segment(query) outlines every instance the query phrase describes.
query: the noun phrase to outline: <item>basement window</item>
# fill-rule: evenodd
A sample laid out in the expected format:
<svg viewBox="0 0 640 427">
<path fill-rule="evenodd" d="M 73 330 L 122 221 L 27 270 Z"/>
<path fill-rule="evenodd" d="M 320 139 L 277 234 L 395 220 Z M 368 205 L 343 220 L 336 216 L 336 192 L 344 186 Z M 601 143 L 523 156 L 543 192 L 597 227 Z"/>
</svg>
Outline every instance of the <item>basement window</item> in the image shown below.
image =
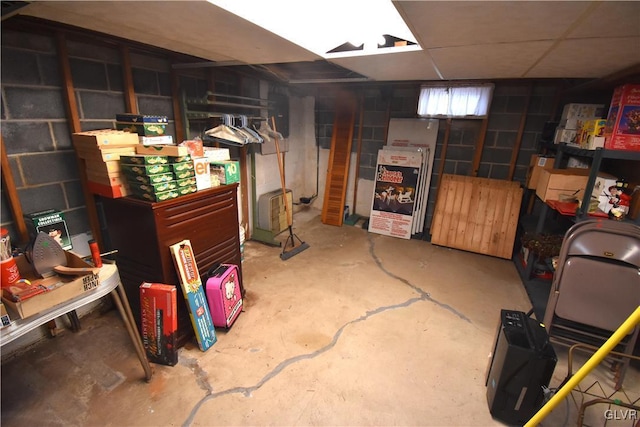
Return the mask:
<svg viewBox="0 0 640 427">
<path fill-rule="evenodd" d="M 451 86 L 447 87 L 439 86 L 423 86 L 420 93 L 417 112 L 420 117 L 432 117 L 483 118 L 487 116 L 490 103 L 494 87 L 493 83 L 484 85 L 464 86 Z"/>
</svg>

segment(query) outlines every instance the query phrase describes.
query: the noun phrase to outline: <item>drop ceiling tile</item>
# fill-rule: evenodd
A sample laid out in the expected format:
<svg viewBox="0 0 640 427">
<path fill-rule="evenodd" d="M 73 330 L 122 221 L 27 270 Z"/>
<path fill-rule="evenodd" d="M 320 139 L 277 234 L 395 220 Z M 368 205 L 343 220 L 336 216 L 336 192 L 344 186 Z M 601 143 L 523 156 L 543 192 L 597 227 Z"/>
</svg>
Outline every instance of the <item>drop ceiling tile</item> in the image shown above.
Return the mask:
<svg viewBox="0 0 640 427">
<path fill-rule="evenodd" d="M 253 64 L 317 60 L 318 56 L 284 39 L 216 6 L 205 1 L 113 2 L 42 2 L 32 4 L 24 9 L 25 14 L 105 33 L 174 51 L 185 53 L 211 61 L 236 61 Z"/>
<path fill-rule="evenodd" d="M 517 1 L 396 1 L 394 3 L 423 48 L 431 48 L 529 41 L 550 40 L 561 36 L 574 21 L 587 9 L 589 2 L 539 2 Z"/>
<path fill-rule="evenodd" d="M 424 51 L 411 52 L 344 58 L 332 59 L 331 62 L 357 72 L 374 80 L 439 80 L 440 78 L 435 70 L 431 61 Z"/>
<path fill-rule="evenodd" d="M 535 78 L 540 77 L 566 77 L 569 69 L 572 77 L 582 78 L 596 78 L 609 75 L 621 70 L 640 63 L 640 37 L 630 37 L 626 38 L 594 39 L 565 40 L 556 46 L 530 70 L 525 77 Z"/>
<path fill-rule="evenodd" d="M 567 38 L 587 38 L 640 36 L 640 1 L 606 1 L 598 3 L 592 13 L 585 17 L 576 28 L 567 35 Z"/>
<path fill-rule="evenodd" d="M 488 79 L 521 78 L 524 74 L 546 50 L 551 47 L 552 42 L 525 42 L 521 43 L 497 44 L 430 49 L 429 52 L 433 60 L 445 79 Z"/>
</svg>

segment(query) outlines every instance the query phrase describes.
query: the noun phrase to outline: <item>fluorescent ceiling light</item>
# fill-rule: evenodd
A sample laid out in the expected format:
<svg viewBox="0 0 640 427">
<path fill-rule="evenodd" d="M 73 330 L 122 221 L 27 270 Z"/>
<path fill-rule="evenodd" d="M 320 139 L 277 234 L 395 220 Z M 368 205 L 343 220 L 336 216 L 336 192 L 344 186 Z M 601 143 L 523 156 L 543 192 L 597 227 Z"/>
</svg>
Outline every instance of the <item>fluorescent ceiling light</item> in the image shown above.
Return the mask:
<svg viewBox="0 0 640 427">
<path fill-rule="evenodd" d="M 332 50 L 349 42 L 357 46 L 364 44 L 362 50 L 353 50 L 353 57 L 365 54 L 377 54 L 419 49 L 415 38 L 400 16 L 390 0 L 323 0 L 312 2 L 301 0 L 208 0 L 209 2 L 272 32 L 324 58 L 350 56 L 347 52 L 327 54 Z M 385 34 L 413 43 L 407 46 L 376 49 Z M 230 38 L 232 44 L 232 34 Z"/>
</svg>

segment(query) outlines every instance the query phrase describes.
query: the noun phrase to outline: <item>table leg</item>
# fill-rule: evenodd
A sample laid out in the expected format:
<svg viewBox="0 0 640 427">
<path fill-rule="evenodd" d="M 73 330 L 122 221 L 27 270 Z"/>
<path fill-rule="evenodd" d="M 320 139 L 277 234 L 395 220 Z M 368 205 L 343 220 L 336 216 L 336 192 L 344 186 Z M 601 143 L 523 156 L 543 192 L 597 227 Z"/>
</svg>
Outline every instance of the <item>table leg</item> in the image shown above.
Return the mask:
<svg viewBox="0 0 640 427">
<path fill-rule="evenodd" d="M 151 379 L 152 375 L 152 370 L 146 355 L 143 344 L 139 335 L 137 332 L 137 327 L 133 318 L 127 299 L 122 300 L 120 293 L 125 292 L 121 290 L 121 283 L 111 293 L 112 296 L 121 315 L 123 321 L 145 372 L 147 381 Z"/>
</svg>

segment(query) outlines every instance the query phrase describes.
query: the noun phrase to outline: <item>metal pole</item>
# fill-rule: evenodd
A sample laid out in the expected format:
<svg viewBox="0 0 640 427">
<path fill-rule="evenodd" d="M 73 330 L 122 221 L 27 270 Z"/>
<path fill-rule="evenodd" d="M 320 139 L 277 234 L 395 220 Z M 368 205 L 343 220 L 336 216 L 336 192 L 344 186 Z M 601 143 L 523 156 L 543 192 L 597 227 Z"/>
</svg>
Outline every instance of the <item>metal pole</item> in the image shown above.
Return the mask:
<svg viewBox="0 0 640 427">
<path fill-rule="evenodd" d="M 525 427 L 533 427 L 538 425 L 570 392 L 573 389 L 610 353 L 621 340 L 632 331 L 634 327 L 640 323 L 640 305 L 636 309 L 627 319 L 600 348 L 553 397 L 525 424 Z"/>
</svg>

